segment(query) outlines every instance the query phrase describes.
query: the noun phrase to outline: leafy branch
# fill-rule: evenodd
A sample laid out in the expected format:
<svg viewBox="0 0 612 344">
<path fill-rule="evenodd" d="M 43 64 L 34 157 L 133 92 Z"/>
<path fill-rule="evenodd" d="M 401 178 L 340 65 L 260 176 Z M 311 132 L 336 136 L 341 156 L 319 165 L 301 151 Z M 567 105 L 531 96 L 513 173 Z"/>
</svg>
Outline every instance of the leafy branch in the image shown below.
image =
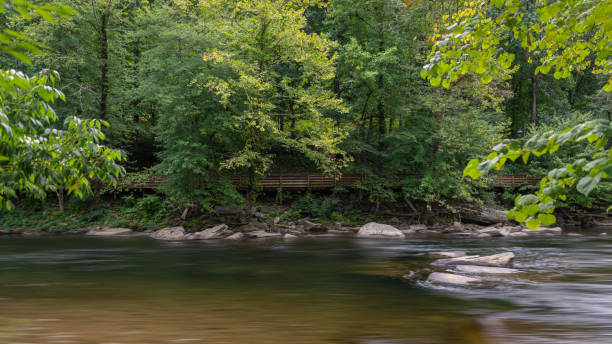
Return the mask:
<svg viewBox="0 0 612 344">
<path fill-rule="evenodd" d="M 515 161 L 520 158 L 526 164 L 531 155 L 540 156 L 547 154 L 553 154 L 564 145 L 573 143 L 586 142 L 592 146 L 596 152 L 590 159 L 578 159 L 564 167 L 549 171 L 548 175 L 541 180 L 539 190 L 534 194 L 519 195 L 515 200 L 515 206 L 507 215 L 508 219 L 513 219 L 519 222 L 526 222 L 527 228 L 536 229 L 543 225 L 551 225 L 557 221 L 553 214 L 555 207 L 555 200 L 565 200 L 568 191 L 575 188 L 579 192 L 588 196 L 601 181 L 612 177 L 612 149 L 606 147 L 612 135 L 612 122 L 603 119 L 585 122 L 559 133 L 551 131 L 532 137 L 521 147 L 516 140 L 509 140 L 495 146 L 492 153 L 482 162 L 476 159 L 471 160 L 463 171 L 463 175 L 476 179 L 492 170 L 500 170 L 508 160 Z M 612 205 L 607 210 L 612 210 Z"/>
</svg>

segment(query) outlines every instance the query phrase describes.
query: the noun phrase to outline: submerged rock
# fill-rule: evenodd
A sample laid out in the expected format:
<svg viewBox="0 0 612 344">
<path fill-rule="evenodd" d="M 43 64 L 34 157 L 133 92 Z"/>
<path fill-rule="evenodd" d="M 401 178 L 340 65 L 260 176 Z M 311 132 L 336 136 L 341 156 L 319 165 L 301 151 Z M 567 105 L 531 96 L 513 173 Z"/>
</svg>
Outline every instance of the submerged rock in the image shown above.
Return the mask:
<svg viewBox="0 0 612 344">
<path fill-rule="evenodd" d="M 298 236 L 288 233 L 286 233 L 283 237 L 283 239 L 287 239 L 288 240 L 293 239 L 297 239 L 298 237 Z"/>
<path fill-rule="evenodd" d="M 459 285 L 466 285 L 470 283 L 480 282 L 480 280 L 476 278 L 469 277 L 453 274 L 447 273 L 433 272 L 428 277 L 427 281 L 434 283 L 452 284 Z"/>
<path fill-rule="evenodd" d="M 517 273 L 521 271 L 519 270 L 510 268 L 490 267 L 486 266 L 468 265 L 458 265 L 455 269 L 459 272 L 467 273 L 480 274 L 508 274 Z"/>
<path fill-rule="evenodd" d="M 405 234 L 398 229 L 394 227 L 389 225 L 376 223 L 375 222 L 371 222 L 361 227 L 357 235 L 363 237 L 389 237 L 404 238 Z"/>
<path fill-rule="evenodd" d="M 91 236 L 120 236 L 132 234 L 132 230 L 128 228 L 101 228 L 99 229 L 94 229 L 87 232 L 86 235 Z"/>
<path fill-rule="evenodd" d="M 495 266 L 505 266 L 509 265 L 512 260 L 516 256 L 511 252 L 504 252 L 506 253 L 494 254 L 496 255 L 482 256 L 477 255 L 471 256 L 467 256 L 455 258 L 441 259 L 434 261 L 432 264 L 436 266 L 445 266 L 468 265 Z"/>
<path fill-rule="evenodd" d="M 578 233 L 568 233 L 567 236 L 572 237 L 583 237 L 583 235 Z"/>
<path fill-rule="evenodd" d="M 181 226 L 177 227 L 170 227 L 162 229 L 152 233 L 150 237 L 154 239 L 160 240 L 175 241 L 184 240 L 185 236 L 185 232 L 184 227 Z"/>
</svg>

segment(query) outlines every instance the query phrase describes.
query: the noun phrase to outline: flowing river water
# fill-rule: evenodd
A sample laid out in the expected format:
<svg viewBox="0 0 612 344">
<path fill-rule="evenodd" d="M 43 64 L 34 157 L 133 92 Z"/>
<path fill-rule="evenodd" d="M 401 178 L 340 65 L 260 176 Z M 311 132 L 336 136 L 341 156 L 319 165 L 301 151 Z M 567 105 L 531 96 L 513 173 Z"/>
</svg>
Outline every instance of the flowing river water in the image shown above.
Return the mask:
<svg viewBox="0 0 612 344">
<path fill-rule="evenodd" d="M 0 343 L 84 344 L 183 343 L 349 343 L 354 344 L 449 343 L 612 343 L 612 238 L 599 236 L 515 239 L 431 239 L 379 240 L 348 238 L 318 238 L 289 241 L 275 240 L 228 243 L 176 243 L 158 242 L 145 237 L 108 238 L 64 237 L 0 237 Z M 465 250 L 470 254 L 489 254 L 511 251 L 517 255 L 514 266 L 525 272 L 509 277 L 492 277 L 480 286 L 448 287 L 406 280 L 398 276 L 414 268 L 426 266 L 432 261 L 423 254 L 441 250 Z"/>
</svg>

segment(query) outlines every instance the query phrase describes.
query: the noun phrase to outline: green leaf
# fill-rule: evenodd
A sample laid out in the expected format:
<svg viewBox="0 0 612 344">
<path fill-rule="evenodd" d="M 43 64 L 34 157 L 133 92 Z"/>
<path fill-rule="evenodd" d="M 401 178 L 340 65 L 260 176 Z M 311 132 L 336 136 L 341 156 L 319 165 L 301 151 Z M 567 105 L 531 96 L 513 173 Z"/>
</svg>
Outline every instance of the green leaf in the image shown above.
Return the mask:
<svg viewBox="0 0 612 344">
<path fill-rule="evenodd" d="M 524 222 L 528 217 L 528 215 L 520 211 L 518 211 L 516 212 L 515 221 L 516 221 L 520 223 Z"/>
<path fill-rule="evenodd" d="M 550 214 L 539 214 L 538 217 L 538 219 L 541 223 L 542 224 L 546 226 L 549 226 L 555 223 L 556 222 L 556 218 L 554 215 Z"/>
<path fill-rule="evenodd" d="M 525 207 L 524 211 L 528 216 L 532 216 L 536 214 L 539 210 L 539 208 L 538 204 L 531 204 L 526 207 Z"/>
<path fill-rule="evenodd" d="M 538 201 L 538 197 L 532 194 L 526 194 L 528 195 L 523 195 L 518 198 L 516 202 L 516 205 L 521 207 L 525 207 Z"/>
<path fill-rule="evenodd" d="M 532 217 L 526 222 L 526 226 L 530 229 L 535 230 L 539 228 L 541 224 L 540 220 Z"/>
<path fill-rule="evenodd" d="M 464 169 L 463 174 L 464 177 L 467 176 L 471 177 L 474 181 L 475 180 L 482 176 L 482 173 L 478 170 L 479 160 L 477 159 L 472 159 Z"/>
<path fill-rule="evenodd" d="M 588 176 L 581 178 L 576 187 L 577 191 L 587 196 L 589 195 L 591 191 L 595 188 L 600 181 L 602 176 L 600 172 L 597 176 L 593 177 Z"/>
</svg>

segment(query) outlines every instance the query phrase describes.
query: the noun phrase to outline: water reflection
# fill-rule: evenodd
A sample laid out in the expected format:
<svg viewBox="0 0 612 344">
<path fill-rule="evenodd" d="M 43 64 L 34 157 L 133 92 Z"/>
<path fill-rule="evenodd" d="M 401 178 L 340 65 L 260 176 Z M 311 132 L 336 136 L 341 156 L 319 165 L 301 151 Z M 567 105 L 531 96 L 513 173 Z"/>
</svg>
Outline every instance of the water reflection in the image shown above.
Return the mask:
<svg viewBox="0 0 612 344">
<path fill-rule="evenodd" d="M 155 242 L 146 238 L 101 239 L 97 238 L 44 238 L 0 238 L 0 343 L 382 343 L 610 343 L 612 331 L 612 241 L 605 238 L 577 238 L 482 241 L 478 240 L 416 240 L 402 241 L 339 239 L 296 240 L 291 242 L 271 241 L 212 245 L 195 243 L 173 244 Z M 495 277 L 482 287 L 443 287 L 400 279 L 401 272 L 430 262 L 424 253 L 443 250 L 465 250 L 476 255 L 511 251 L 517 254 L 516 266 L 525 272 L 515 276 Z"/>
</svg>

